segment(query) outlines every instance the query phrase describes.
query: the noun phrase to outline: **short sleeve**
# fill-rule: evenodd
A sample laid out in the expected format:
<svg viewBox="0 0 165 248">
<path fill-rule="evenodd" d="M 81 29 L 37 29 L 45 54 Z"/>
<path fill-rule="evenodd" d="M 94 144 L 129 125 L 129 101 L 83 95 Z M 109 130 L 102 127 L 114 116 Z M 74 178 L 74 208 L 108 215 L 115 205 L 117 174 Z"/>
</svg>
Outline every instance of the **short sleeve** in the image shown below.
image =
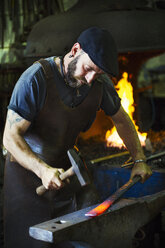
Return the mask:
<svg viewBox="0 0 165 248">
<path fill-rule="evenodd" d="M 22 117 L 27 120 L 32 122 L 43 105 L 46 93 L 46 86 L 41 68 L 39 64 L 34 64 L 26 70 L 21 76 L 17 82 L 14 88 L 10 101 L 8 108 L 14 111 L 20 115 Z"/>
<path fill-rule="evenodd" d="M 106 115 L 112 116 L 112 115 L 116 114 L 119 109 L 121 105 L 121 100 L 117 92 L 116 91 L 112 82 L 106 74 L 103 74 L 99 79 L 103 84 L 103 94 L 101 104 L 100 106 L 103 111 L 104 111 Z"/>
</svg>

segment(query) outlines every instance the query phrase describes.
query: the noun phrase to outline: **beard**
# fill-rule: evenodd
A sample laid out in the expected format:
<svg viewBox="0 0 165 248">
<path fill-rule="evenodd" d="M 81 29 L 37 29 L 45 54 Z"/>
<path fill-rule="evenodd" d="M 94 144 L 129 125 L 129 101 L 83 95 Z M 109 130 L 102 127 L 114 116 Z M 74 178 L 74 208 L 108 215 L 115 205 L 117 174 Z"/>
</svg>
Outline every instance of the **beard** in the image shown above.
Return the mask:
<svg viewBox="0 0 165 248">
<path fill-rule="evenodd" d="M 67 84 L 71 87 L 75 88 L 79 88 L 82 84 L 87 84 L 87 80 L 86 82 L 85 78 L 82 78 L 80 77 L 76 79 L 74 76 L 75 70 L 76 72 L 77 63 L 81 55 L 81 54 L 79 55 L 70 62 L 68 66 L 68 70 L 65 76 L 66 80 L 67 80 Z"/>
</svg>

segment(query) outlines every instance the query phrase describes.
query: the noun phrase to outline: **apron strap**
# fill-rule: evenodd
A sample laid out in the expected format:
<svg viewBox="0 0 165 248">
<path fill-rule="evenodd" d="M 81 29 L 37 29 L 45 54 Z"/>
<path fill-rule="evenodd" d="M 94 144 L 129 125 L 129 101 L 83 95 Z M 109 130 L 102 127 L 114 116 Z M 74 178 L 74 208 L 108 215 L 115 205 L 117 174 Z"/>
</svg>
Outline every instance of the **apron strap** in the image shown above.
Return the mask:
<svg viewBox="0 0 165 248">
<path fill-rule="evenodd" d="M 53 78 L 54 76 L 50 63 L 46 60 L 42 58 L 42 59 L 39 60 L 33 63 L 40 63 L 41 65 L 47 80 L 49 80 Z"/>
</svg>

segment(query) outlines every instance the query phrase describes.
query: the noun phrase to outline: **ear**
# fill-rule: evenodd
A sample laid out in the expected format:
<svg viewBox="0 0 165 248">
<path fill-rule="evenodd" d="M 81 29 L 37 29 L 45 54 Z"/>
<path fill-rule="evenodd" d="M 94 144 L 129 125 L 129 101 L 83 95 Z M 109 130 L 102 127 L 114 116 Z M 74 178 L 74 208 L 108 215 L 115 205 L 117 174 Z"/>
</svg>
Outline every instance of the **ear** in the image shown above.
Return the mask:
<svg viewBox="0 0 165 248">
<path fill-rule="evenodd" d="M 81 51 L 81 47 L 79 43 L 78 42 L 74 44 L 71 50 L 71 53 L 73 57 L 79 53 Z"/>
</svg>

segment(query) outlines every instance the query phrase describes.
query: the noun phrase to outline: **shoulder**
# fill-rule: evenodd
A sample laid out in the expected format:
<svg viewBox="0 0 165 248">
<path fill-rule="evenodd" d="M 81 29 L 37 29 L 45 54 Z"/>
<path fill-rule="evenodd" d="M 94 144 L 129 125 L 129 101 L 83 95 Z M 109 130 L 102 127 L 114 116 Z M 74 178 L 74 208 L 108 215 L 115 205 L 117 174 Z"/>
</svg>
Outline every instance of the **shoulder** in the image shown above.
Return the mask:
<svg viewBox="0 0 165 248">
<path fill-rule="evenodd" d="M 119 109 L 121 104 L 120 102 L 121 100 L 115 88 L 113 83 L 110 79 L 107 74 L 101 74 L 98 80 L 103 83 L 103 94 L 102 98 L 101 107 L 104 111 L 106 114 L 111 116 L 115 114 Z"/>
<path fill-rule="evenodd" d="M 44 71 L 41 64 L 40 65 L 39 61 L 36 61 L 24 71 L 18 80 L 14 88 L 14 91 L 12 92 L 20 92 L 24 91 L 24 93 L 28 94 L 34 92 L 39 93 L 37 94 L 42 94 L 43 91 L 46 91 L 46 80 L 45 76 Z M 44 59 L 51 63 L 50 64 L 52 67 L 53 69 L 54 63 L 54 57 L 49 57 Z"/>
<path fill-rule="evenodd" d="M 43 81 L 45 81 L 45 76 L 42 66 L 39 62 L 40 61 L 36 61 L 23 72 L 18 81 L 17 84 L 21 83 L 22 84 L 26 84 L 27 86 L 38 83 L 38 84 Z M 48 57 L 50 58 L 45 58 L 45 60 L 47 60 L 53 68 L 53 66 L 54 62 L 53 64 L 54 57 Z"/>
<path fill-rule="evenodd" d="M 115 97 L 113 96 L 119 97 L 117 92 L 112 81 L 108 76 L 109 75 L 103 74 L 102 75 L 101 74 L 97 80 L 98 81 L 102 83 L 103 87 L 103 97 Z"/>
<path fill-rule="evenodd" d="M 12 94 L 8 108 L 14 111 L 22 117 L 26 119 L 27 120 L 32 121 L 43 105 L 46 93 L 46 84 L 43 71 L 40 64 L 38 63 L 34 63 L 34 64 L 24 71 L 17 82 L 12 93 Z"/>
<path fill-rule="evenodd" d="M 104 90 L 109 89 L 113 89 L 113 91 L 117 91 L 116 90 L 112 81 L 108 76 L 107 74 L 101 74 L 98 78 L 97 80 L 103 84 L 103 88 Z"/>
</svg>

